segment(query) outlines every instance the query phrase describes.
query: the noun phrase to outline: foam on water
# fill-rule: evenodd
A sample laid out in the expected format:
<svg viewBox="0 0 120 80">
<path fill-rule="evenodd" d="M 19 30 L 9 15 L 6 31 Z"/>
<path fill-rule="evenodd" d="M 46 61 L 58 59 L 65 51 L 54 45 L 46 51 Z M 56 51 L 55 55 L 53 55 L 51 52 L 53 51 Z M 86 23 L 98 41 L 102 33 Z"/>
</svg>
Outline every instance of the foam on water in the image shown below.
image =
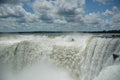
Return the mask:
<svg viewBox="0 0 120 80">
<path fill-rule="evenodd" d="M 120 80 L 120 65 L 113 65 L 115 66 L 110 66 L 102 70 L 98 76 L 99 77 L 97 77 L 93 80 Z"/>
<path fill-rule="evenodd" d="M 78 80 L 109 80 L 109 77 L 107 78 L 106 76 L 110 76 L 114 74 L 116 74 L 116 79 L 114 76 L 110 79 L 114 80 L 118 80 L 117 75 L 118 77 L 120 67 L 115 67 L 119 65 L 120 65 L 120 38 L 107 38 L 99 37 L 92 35 L 91 35 L 69 34 L 67 35 L 52 36 L 42 35 L 16 35 L 12 36 L 12 35 L 1 36 L 0 39 L 0 69 L 4 70 L 5 69 L 6 70 L 4 76 L 5 76 L 9 75 L 7 80 L 50 80 Z M 17 74 L 11 73 L 11 77 L 8 72 L 17 72 Z M 1 64 L 2 65 L 4 69 L 1 68 Z M 118 57 L 114 57 L 115 54 Z M 110 71 L 109 73 L 110 69 L 112 69 L 111 72 Z M 47 62 L 43 62 L 46 61 L 47 59 Z M 8 70 L 6 69 L 9 68 Z"/>
<path fill-rule="evenodd" d="M 21 71 L 17 73 L 16 74 L 9 71 L 9 70 L 5 72 L 6 74 L 5 73 L 3 77 L 2 75 L 2 80 L 73 80 L 72 77 L 70 77 L 69 73 L 64 69 L 56 67 L 55 65 L 50 64 L 50 62 L 46 61 L 42 61 L 38 63 L 31 66 L 32 67 L 27 67 Z"/>
</svg>

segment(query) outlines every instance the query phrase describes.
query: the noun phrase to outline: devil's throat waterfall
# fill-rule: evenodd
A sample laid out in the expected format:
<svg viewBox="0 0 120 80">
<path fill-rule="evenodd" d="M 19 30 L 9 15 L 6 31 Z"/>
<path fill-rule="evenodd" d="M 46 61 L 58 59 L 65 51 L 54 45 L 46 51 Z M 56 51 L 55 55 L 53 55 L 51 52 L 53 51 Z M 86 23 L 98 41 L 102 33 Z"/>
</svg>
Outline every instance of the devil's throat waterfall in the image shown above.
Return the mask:
<svg viewBox="0 0 120 80">
<path fill-rule="evenodd" d="M 1 33 L 0 38 L 0 80 L 120 80 L 120 38 L 118 37 L 105 37 L 100 35 L 86 34 L 72 34 L 58 35 L 60 34 L 55 35 L 51 34 L 51 35 L 42 34 L 42 35 L 35 34 L 29 35 L 31 34 L 12 34 L 6 35 L 8 34 L 2 35 Z"/>
</svg>

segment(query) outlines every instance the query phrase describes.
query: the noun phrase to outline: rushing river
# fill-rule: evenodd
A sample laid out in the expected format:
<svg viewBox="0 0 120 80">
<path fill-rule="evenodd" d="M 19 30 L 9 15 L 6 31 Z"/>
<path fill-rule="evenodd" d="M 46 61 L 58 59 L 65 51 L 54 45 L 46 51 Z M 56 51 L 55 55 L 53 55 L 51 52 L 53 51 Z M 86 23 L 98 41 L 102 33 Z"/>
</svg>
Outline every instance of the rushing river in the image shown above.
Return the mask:
<svg viewBox="0 0 120 80">
<path fill-rule="evenodd" d="M 120 80 L 120 38 L 118 37 L 104 37 L 104 35 L 103 34 L 102 38 L 100 34 L 78 34 L 74 33 L 68 34 L 57 34 L 53 33 L 55 34 L 8 34 L 10 35 L 5 34 L 1 34 L 0 37 L 0 80 Z"/>
</svg>

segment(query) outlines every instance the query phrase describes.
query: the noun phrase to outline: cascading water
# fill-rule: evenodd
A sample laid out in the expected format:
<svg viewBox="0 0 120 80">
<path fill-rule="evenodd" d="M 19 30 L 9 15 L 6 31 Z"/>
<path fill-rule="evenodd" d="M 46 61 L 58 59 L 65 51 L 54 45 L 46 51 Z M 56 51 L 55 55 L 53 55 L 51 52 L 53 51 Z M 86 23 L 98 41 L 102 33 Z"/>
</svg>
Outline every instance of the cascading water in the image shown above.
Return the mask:
<svg viewBox="0 0 120 80">
<path fill-rule="evenodd" d="M 119 67 L 120 61 L 120 38 L 116 38 L 98 37 L 94 35 L 84 35 L 82 36 L 78 34 L 74 34 L 72 35 L 69 34 L 65 35 L 57 35 L 53 36 L 37 35 L 4 35 L 0 37 L 0 69 L 8 71 L 5 73 L 11 72 L 11 73 L 13 77 L 5 80 L 119 80 L 120 66 Z M 1 74 L 5 75 L 7 75 L 2 72 Z M 17 77 L 14 76 L 18 75 L 17 76 Z"/>
</svg>

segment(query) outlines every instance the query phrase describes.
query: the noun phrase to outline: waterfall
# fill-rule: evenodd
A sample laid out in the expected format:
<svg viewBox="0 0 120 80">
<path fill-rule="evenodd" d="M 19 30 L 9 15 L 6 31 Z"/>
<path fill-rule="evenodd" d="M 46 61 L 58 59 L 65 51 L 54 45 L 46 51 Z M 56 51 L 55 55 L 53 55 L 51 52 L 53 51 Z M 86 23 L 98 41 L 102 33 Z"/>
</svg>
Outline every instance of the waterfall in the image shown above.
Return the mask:
<svg viewBox="0 0 120 80">
<path fill-rule="evenodd" d="M 5 69 L 4 65 L 8 67 L 13 71 L 20 72 L 27 68 L 36 64 L 41 64 L 41 60 L 42 61 L 45 63 L 49 63 L 56 68 L 56 67 L 60 69 L 64 69 L 63 72 L 65 71 L 65 75 L 67 74 L 74 80 L 109 80 L 109 76 L 107 79 L 103 74 L 110 76 L 109 75 L 109 73 L 116 75 L 116 78 L 113 76 L 111 80 L 118 80 L 118 76 L 120 68 L 119 66 L 120 62 L 120 38 L 116 38 L 108 37 L 110 38 L 105 37 L 101 37 L 94 35 L 88 35 L 72 34 L 74 35 L 69 34 L 67 35 L 58 35 L 54 36 L 42 35 L 13 35 L 15 36 L 9 35 L 10 36 L 6 35 L 0 37 L 0 68 L 3 66 Z M 70 80 L 67 75 L 67 78 L 63 79 L 62 77 L 60 80 Z M 57 74 L 57 71 L 56 73 L 50 65 L 51 69 Z M 58 71 L 58 75 L 61 75 L 62 70 L 61 72 L 59 73 Z M 48 80 L 48 79 L 39 78 L 39 79 Z M 44 68 L 49 71 L 49 69 L 47 69 L 47 67 Z M 114 71 L 110 71 L 111 68 Z M 46 66 L 46 64 L 42 64 L 44 65 Z M 55 80 L 56 78 L 52 79 Z M 116 67 L 117 65 L 117 69 Z M 115 71 L 114 69 L 115 67 Z"/>
</svg>

